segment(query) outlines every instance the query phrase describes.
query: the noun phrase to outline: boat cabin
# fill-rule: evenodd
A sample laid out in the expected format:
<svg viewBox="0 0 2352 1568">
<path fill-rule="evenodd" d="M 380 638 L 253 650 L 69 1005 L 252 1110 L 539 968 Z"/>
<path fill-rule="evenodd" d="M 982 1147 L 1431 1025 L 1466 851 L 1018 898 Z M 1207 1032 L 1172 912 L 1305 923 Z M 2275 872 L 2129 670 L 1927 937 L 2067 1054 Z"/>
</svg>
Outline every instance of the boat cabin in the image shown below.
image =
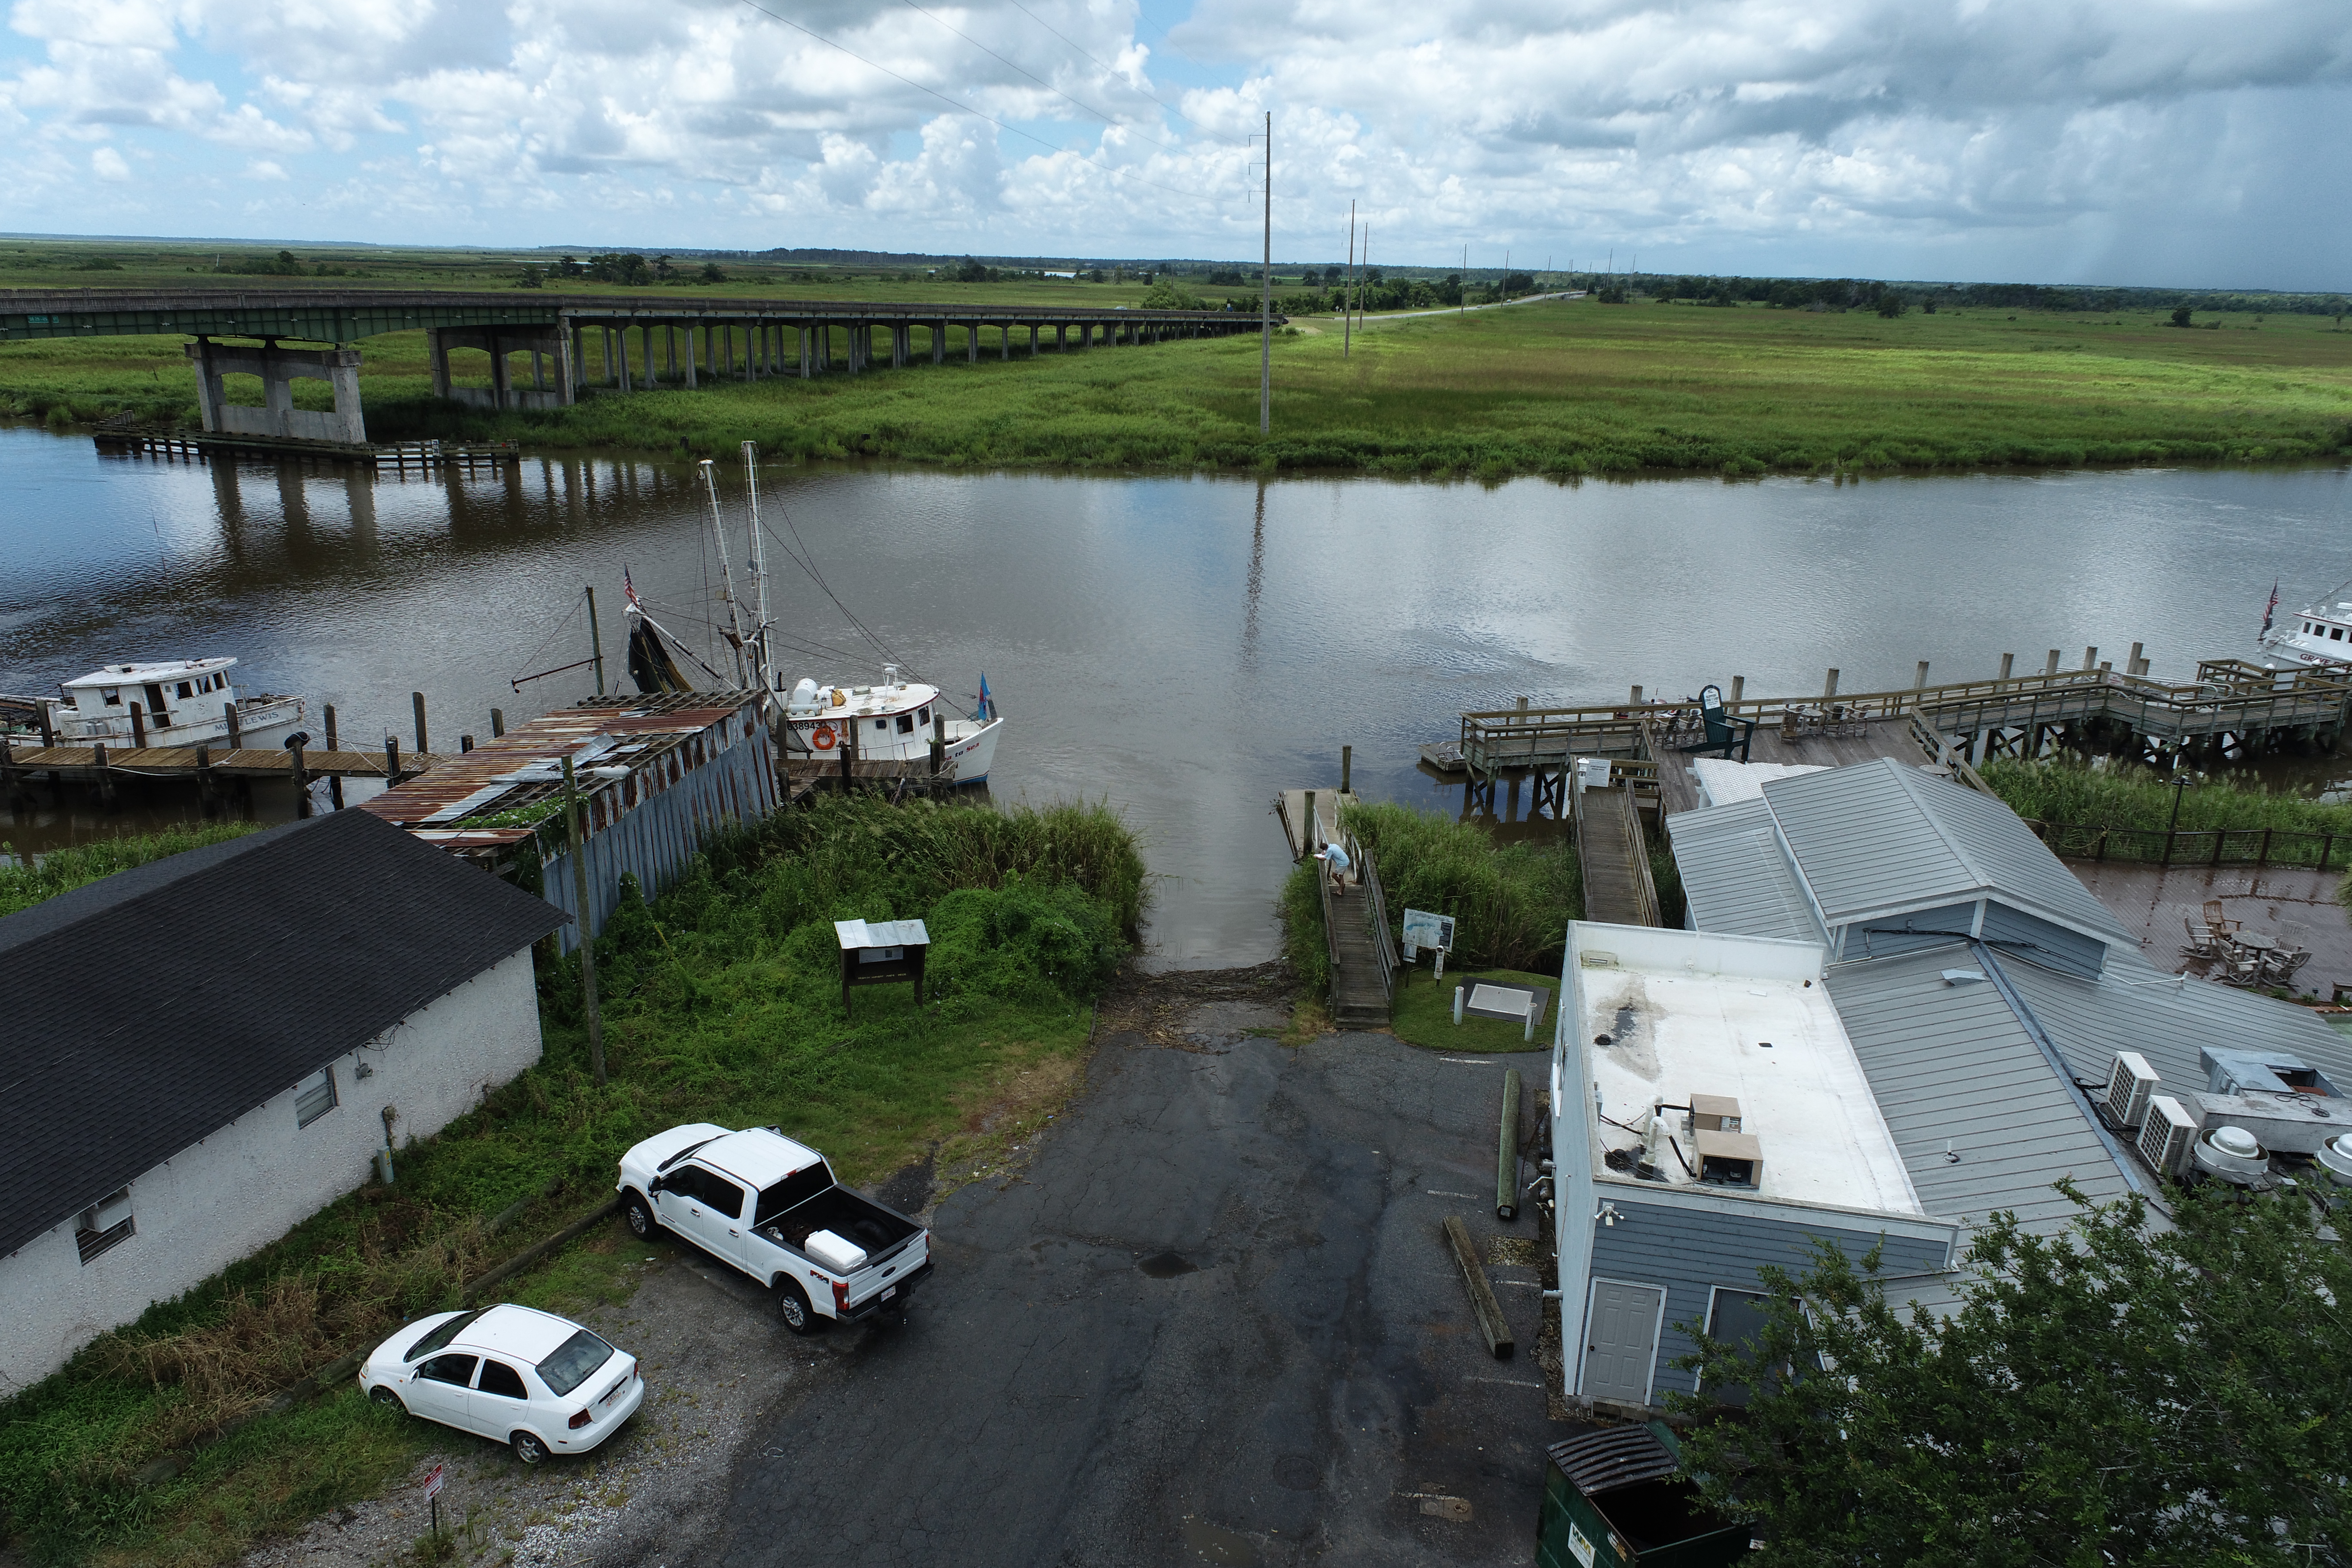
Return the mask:
<svg viewBox="0 0 2352 1568">
<path fill-rule="evenodd" d="M 885 680 L 873 686 L 818 687 L 813 679 L 803 679 L 786 697 L 786 717 L 800 744 L 824 752 L 847 743 L 854 730 L 856 752 L 870 757 L 927 751 L 931 736 L 934 707 L 940 694 L 935 686 L 900 680 L 897 665 L 885 666 Z"/>
<path fill-rule="evenodd" d="M 2327 662 L 2352 663 L 2352 602 L 2339 602 L 2333 605 L 2307 607 L 2292 622 L 2281 628 L 2284 635 L 2275 638 L 2280 649 L 2306 663 Z"/>
<path fill-rule="evenodd" d="M 225 708 L 237 698 L 229 673 L 234 657 L 137 664 L 115 664 L 61 685 L 60 728 L 76 736 L 131 735 L 131 706 L 139 706 L 147 732 L 159 735 L 191 727 L 219 728 L 224 722 Z"/>
</svg>

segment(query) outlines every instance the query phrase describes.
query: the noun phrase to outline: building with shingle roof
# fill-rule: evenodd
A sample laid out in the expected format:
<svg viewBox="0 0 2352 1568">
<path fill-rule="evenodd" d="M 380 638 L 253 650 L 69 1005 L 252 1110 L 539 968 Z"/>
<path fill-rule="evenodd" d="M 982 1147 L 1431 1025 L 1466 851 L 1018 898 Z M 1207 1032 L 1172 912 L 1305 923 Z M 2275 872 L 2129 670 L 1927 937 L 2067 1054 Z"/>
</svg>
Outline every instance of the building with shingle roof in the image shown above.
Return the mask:
<svg viewBox="0 0 2352 1568">
<path fill-rule="evenodd" d="M 7 975 L 6 1030 L 0 1032 L 0 1394 L 49 1373 L 90 1339 L 186 1290 L 366 1180 L 376 1150 L 435 1131 L 539 1058 L 541 1042 L 530 949 L 565 920 L 560 910 L 368 814 L 352 810 L 294 823 L 123 871 L 0 920 L 0 970 Z"/>
</svg>

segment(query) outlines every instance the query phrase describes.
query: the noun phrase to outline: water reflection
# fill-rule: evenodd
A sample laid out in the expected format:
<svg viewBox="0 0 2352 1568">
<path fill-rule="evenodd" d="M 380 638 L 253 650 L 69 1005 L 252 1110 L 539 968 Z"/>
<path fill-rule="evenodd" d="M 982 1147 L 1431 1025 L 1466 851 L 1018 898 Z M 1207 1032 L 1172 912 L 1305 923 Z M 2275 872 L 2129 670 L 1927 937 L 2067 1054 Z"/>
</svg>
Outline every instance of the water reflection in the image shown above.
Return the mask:
<svg viewBox="0 0 2352 1568">
<path fill-rule="evenodd" d="M 2146 645 L 2158 678 L 2187 677 L 2198 658 L 2246 650 L 2274 577 L 2288 606 L 2350 573 L 2343 469 L 1811 481 L 1448 485 L 1365 480 L 1003 475 L 779 467 L 761 476 L 782 637 L 819 680 L 871 679 L 887 657 L 968 700 L 983 670 L 1011 722 L 992 784 L 1000 798 L 1108 798 L 1142 829 L 1157 883 L 1151 938 L 1162 962 L 1227 962 L 1265 954 L 1285 851 L 1268 805 L 1277 787 L 1337 784 L 1339 745 L 1352 744 L 1358 790 L 1458 812 L 1460 790 L 1419 767 L 1419 745 L 1455 735 L 1460 710 L 1621 697 L 1633 682 L 1671 699 L 1744 675 L 1749 694 L 1813 693 L 1835 664 L 1847 691 L 1908 684 L 1921 658 L 1938 679 L 1993 674 L 2003 650 L 2037 668 L 2045 648 Z M 0 428 L 0 690 L 38 691 L 110 659 L 234 653 L 248 683 L 336 703 L 347 745 L 410 744 L 409 692 L 426 692 L 436 733 L 486 732 L 491 706 L 518 718 L 588 694 L 585 669 L 514 689 L 513 678 L 586 656 L 584 632 L 562 624 L 593 582 L 616 650 L 623 568 L 664 617 L 718 664 L 716 560 L 690 466 L 579 458 L 535 459 L 498 472 L 382 476 L 98 457 L 86 440 Z M 785 559 L 803 548 L 875 642 Z M 89 819 L 8 829 L 19 842 L 100 831 Z M 722 464 L 735 554 L 742 554 L 738 478 Z"/>
</svg>

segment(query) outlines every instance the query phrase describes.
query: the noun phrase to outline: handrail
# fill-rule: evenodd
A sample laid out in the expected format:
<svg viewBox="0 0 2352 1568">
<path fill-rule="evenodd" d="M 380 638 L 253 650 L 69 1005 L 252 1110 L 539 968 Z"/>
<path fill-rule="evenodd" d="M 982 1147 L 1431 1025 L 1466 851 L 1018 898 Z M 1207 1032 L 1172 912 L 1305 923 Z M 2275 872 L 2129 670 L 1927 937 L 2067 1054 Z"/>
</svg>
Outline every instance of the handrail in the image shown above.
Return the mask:
<svg viewBox="0 0 2352 1568">
<path fill-rule="evenodd" d="M 1995 794 L 1973 767 L 1947 737 L 1927 724 L 1916 710 L 1909 717 L 1910 731 L 1935 764 L 1950 768 L 1956 779 L 1979 793 L 1990 795 Z"/>
<path fill-rule="evenodd" d="M 1324 867 L 1317 866 L 1315 873 L 1319 890 L 1327 945 L 1327 953 L 1331 979 L 1336 981 L 1339 973 L 1341 963 L 1335 913 L 1332 902 L 1329 876 Z"/>
<path fill-rule="evenodd" d="M 1371 855 L 1363 850 L 1353 834 L 1349 835 L 1349 852 L 1361 868 L 1361 885 L 1367 893 L 1366 914 L 1378 969 L 1386 998 L 1393 1002 L 1394 974 L 1400 962 L 1386 919 L 1384 892 Z"/>
</svg>

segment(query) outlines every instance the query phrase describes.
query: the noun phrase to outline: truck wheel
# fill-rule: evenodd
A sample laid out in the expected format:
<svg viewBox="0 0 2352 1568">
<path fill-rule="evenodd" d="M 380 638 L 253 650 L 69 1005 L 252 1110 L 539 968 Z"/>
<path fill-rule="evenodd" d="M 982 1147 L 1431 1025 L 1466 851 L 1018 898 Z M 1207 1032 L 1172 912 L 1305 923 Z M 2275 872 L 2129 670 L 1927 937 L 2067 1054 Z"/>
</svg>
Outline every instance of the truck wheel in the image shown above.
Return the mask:
<svg viewBox="0 0 2352 1568">
<path fill-rule="evenodd" d="M 779 1321 L 794 1335 L 806 1336 L 821 1331 L 825 1321 L 814 1313 L 804 1293 L 795 1281 L 785 1278 L 778 1281 L 773 1292 L 774 1309 Z"/>
<path fill-rule="evenodd" d="M 632 1190 L 624 1200 L 624 1215 L 632 1234 L 640 1240 L 650 1239 L 656 1227 L 656 1222 L 646 1199 Z"/>
</svg>

